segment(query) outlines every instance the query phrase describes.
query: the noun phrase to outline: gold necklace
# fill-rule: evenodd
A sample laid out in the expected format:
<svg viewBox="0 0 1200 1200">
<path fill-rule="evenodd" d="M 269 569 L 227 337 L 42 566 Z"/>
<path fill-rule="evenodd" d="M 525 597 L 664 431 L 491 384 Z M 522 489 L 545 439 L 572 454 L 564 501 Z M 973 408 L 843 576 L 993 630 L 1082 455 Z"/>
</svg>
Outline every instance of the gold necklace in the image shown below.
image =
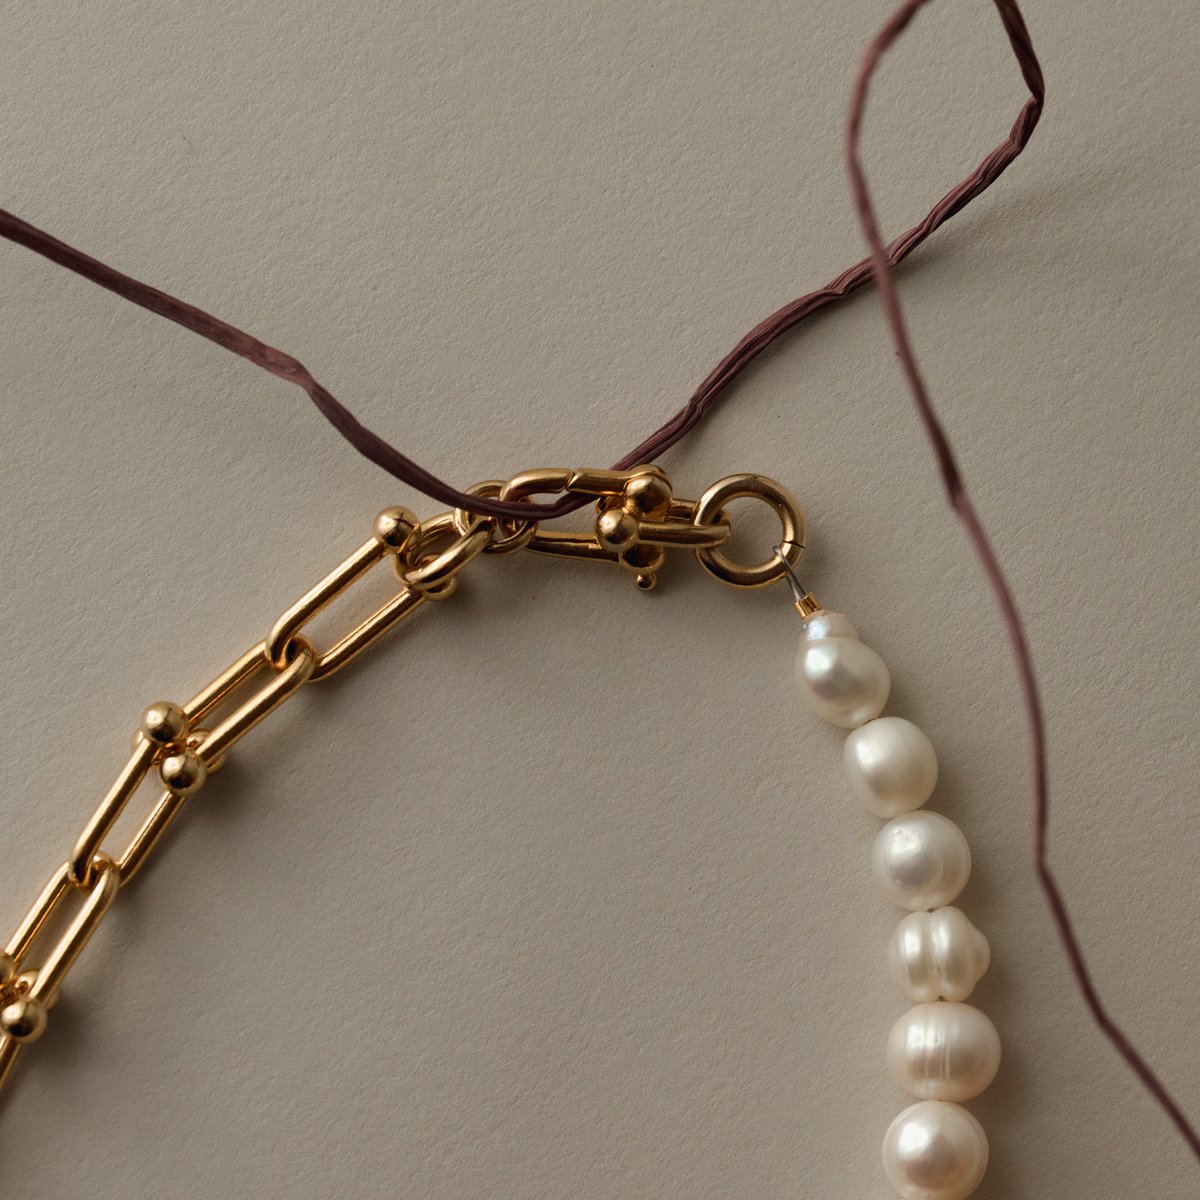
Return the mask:
<svg viewBox="0 0 1200 1200">
<path fill-rule="evenodd" d="M 184 704 L 161 700 L 147 707 L 134 733 L 130 757 L 73 846 L 0 953 L 0 1088 L 5 1082 L 22 1047 L 41 1037 L 68 973 L 125 886 L 137 876 L 176 817 L 244 736 L 306 685 L 330 677 L 427 603 L 450 597 L 464 568 L 481 555 L 531 551 L 546 555 L 614 564 L 632 573 L 639 589 L 652 589 L 669 547 L 691 550 L 710 575 L 735 588 L 759 588 L 781 580 L 803 551 L 806 524 L 795 499 L 779 484 L 756 474 L 733 475 L 716 482 L 695 502 L 676 498 L 669 476 L 657 466 L 640 466 L 628 471 L 545 469 L 523 472 L 507 482 L 489 481 L 471 488 L 471 493 L 516 502 L 541 493 L 596 498 L 595 527 L 587 534 L 545 529 L 535 520 L 516 521 L 452 510 L 420 522 L 407 508 L 388 507 L 375 518 L 371 537 L 277 618 L 266 635 Z M 322 651 L 302 632 L 309 621 L 383 563 L 391 566 L 401 583 L 397 593 Z M 783 550 L 754 565 L 738 563 L 722 551 L 733 533 L 724 505 L 745 497 L 763 501 L 779 515 Z M 147 780 L 157 785 L 158 798 L 123 852 L 105 849 L 108 835 Z"/>
</svg>

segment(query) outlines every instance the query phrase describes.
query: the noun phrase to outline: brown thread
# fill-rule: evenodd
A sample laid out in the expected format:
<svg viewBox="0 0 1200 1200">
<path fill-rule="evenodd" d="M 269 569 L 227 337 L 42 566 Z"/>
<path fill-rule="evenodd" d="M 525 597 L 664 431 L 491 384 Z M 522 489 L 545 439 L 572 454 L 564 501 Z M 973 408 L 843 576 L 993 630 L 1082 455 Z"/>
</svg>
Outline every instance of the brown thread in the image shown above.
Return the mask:
<svg viewBox="0 0 1200 1200">
<path fill-rule="evenodd" d="M 7 211 L 0 210 L 0 233 L 134 303 L 181 325 L 285 380 L 301 386 L 328 421 L 364 456 L 397 478 L 443 503 L 488 515 L 552 519 L 584 506 L 588 498 L 568 496 L 551 503 L 507 502 L 475 496 L 456 489 L 394 448 L 362 423 L 294 357 L 188 303 L 130 277 L 72 247 Z M 680 411 L 614 465 L 619 470 L 654 460 L 686 435 L 707 413 L 741 371 L 782 334 L 820 310 L 848 296 L 873 278 L 870 257 L 853 265 L 822 288 L 790 302 L 757 325 L 717 364 Z M 1018 14 L 1009 34 L 1032 94 L 1007 139 L 994 149 L 973 172 L 939 200 L 921 222 L 895 239 L 887 249 L 888 262 L 897 265 L 943 223 L 989 187 L 1022 151 L 1038 121 L 1043 95 L 1040 73 L 1031 43 Z M 1000 11 L 1016 13 L 1015 4 L 995 0 Z"/>
<path fill-rule="evenodd" d="M 967 492 L 950 443 L 932 405 L 908 335 L 861 163 L 859 138 L 871 78 L 882 57 L 928 0 L 905 0 L 865 51 L 855 80 L 847 125 L 845 154 L 852 195 L 871 254 L 872 268 L 897 356 L 938 463 L 947 498 L 964 527 L 984 569 L 1005 622 L 1027 713 L 1033 764 L 1033 854 L 1035 870 L 1077 984 L 1094 1020 L 1178 1129 L 1196 1157 L 1200 1160 L 1200 1137 L 1153 1069 L 1109 1014 L 1096 989 L 1047 855 L 1049 806 L 1044 718 L 1029 647 L 1014 597 Z M 1024 122 L 1036 122 L 1044 91 L 1041 72 L 1020 12 L 1011 0 L 994 0 L 1033 98 L 1026 106 L 1012 134 L 1015 139 Z"/>
<path fill-rule="evenodd" d="M 1035 870 L 1076 981 L 1091 1015 L 1200 1159 L 1200 1136 L 1140 1053 L 1108 1013 L 1091 978 L 1061 892 L 1047 860 L 1049 807 L 1044 719 L 1029 649 L 1014 598 L 966 491 L 948 439 L 934 411 L 909 341 L 890 272 L 937 228 L 990 186 L 1023 150 L 1039 120 L 1045 98 L 1042 72 L 1015 0 L 993 0 L 1030 93 L 1008 137 L 932 208 L 920 223 L 884 246 L 857 151 L 870 78 L 882 57 L 928 0 L 905 0 L 866 49 L 856 78 L 847 129 L 846 158 L 852 193 L 871 254 L 823 287 L 784 306 L 755 327 L 718 363 L 678 413 L 614 465 L 621 470 L 656 458 L 698 424 L 737 375 L 774 340 L 809 316 L 875 279 L 900 363 L 936 457 L 949 502 L 966 529 L 1001 609 L 1017 668 L 1028 717 L 1033 764 L 1033 853 Z M 291 356 L 185 302 L 119 272 L 1 209 L 0 233 L 142 307 L 166 317 L 305 390 L 322 414 L 363 455 L 394 476 L 444 503 L 491 515 L 545 519 L 561 516 L 588 503 L 587 497 L 564 497 L 551 504 L 509 503 L 478 497 L 455 489 L 395 449 L 364 425 Z"/>
</svg>

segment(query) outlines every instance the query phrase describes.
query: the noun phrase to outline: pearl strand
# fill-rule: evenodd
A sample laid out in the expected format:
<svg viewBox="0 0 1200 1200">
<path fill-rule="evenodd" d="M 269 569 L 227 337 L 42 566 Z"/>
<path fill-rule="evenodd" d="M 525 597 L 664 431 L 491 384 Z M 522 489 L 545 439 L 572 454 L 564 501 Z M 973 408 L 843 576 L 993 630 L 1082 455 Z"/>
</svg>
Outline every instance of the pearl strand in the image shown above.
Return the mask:
<svg viewBox="0 0 1200 1200">
<path fill-rule="evenodd" d="M 989 1161 L 987 1137 L 976 1118 L 957 1103 L 977 1097 L 994 1079 L 1000 1065 L 1000 1038 L 990 1019 L 965 1002 L 990 963 L 988 941 L 959 909 L 950 906 L 969 880 L 971 853 L 962 831 L 948 818 L 923 808 L 933 792 L 938 772 L 936 754 L 926 735 L 909 720 L 881 715 L 890 691 L 890 674 L 881 656 L 858 640 L 857 631 L 845 615 L 819 610 L 805 617 L 795 674 L 808 708 L 832 724 L 850 730 L 843 755 L 851 790 L 871 813 L 887 821 L 873 843 L 872 872 L 884 898 L 909 911 L 894 931 L 887 951 L 890 974 L 916 1004 L 894 1024 L 886 1043 L 888 1072 L 917 1102 L 899 1114 L 885 1135 L 882 1160 L 887 1178 L 905 1200 L 965 1200 L 980 1184 Z"/>
</svg>

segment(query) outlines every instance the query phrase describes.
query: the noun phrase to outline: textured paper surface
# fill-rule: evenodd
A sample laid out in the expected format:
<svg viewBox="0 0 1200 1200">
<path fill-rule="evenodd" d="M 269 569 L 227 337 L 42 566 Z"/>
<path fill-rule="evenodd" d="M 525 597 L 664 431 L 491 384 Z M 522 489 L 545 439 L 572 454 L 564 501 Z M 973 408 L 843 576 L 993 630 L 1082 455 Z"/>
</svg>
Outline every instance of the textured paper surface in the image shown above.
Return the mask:
<svg viewBox="0 0 1200 1200">
<path fill-rule="evenodd" d="M 459 595 L 252 735 L 187 814 L 73 973 L 47 1038 L 23 1058 L 0 1115 L 4 1195 L 170 1198 L 885 1198 L 878 1143 L 904 1098 L 883 1072 L 883 1037 L 905 1005 L 885 974 L 883 947 L 896 916 L 872 891 L 866 856 L 875 825 L 846 793 L 838 734 L 803 713 L 788 678 L 797 626 L 781 593 L 738 595 L 674 559 L 652 597 L 612 571 L 531 559 L 480 562 Z M 379 431 L 461 484 L 535 465 L 609 463 L 672 409 L 749 325 L 862 254 L 839 162 L 842 119 L 854 58 L 889 7 L 882 3 L 210 4 L 100 2 L 10 7 L 2 47 L 4 203 L 36 223 L 289 349 Z M 1104 993 L 1189 1110 L 1200 1114 L 1197 958 L 1197 431 L 1195 25 L 1190 5 L 1151 0 L 1132 15 L 1086 0 L 1028 10 L 1050 87 L 1048 114 L 1025 160 L 901 271 L 902 290 L 928 378 L 1026 612 L 1050 715 L 1056 861 Z M 14 924 L 112 779 L 140 708 L 162 695 L 182 699 L 266 631 L 275 615 L 359 542 L 385 502 L 434 511 L 345 450 L 298 392 L 15 248 L 2 248 L 5 377 L 0 911 Z M 936 805 L 964 826 L 978 863 L 962 904 L 993 941 L 995 966 L 976 994 L 1005 1039 L 1002 1078 L 973 1108 L 992 1136 L 993 1164 L 979 1199 L 1195 1196 L 1196 1165 L 1081 1013 L 1027 865 L 1026 754 L 1013 674 L 981 577 L 943 503 L 873 298 L 865 295 L 781 344 L 667 464 L 686 495 L 731 470 L 762 470 L 795 488 L 812 522 L 806 580 L 888 659 L 896 684 L 891 709 L 926 728 L 943 763 Z M 901 229 L 1000 138 L 1023 98 L 994 13 L 982 3 L 934 6 L 888 62 L 869 113 L 868 160 L 887 228 Z"/>
</svg>

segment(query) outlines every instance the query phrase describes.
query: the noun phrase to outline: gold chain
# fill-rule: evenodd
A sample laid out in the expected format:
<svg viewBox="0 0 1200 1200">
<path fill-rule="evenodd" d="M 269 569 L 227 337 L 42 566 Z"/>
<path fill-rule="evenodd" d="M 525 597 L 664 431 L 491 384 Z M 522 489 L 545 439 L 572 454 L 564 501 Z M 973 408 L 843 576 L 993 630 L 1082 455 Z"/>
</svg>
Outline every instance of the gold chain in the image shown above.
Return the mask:
<svg viewBox="0 0 1200 1200">
<path fill-rule="evenodd" d="M 538 553 L 614 563 L 632 572 L 639 588 L 653 588 L 669 547 L 690 549 L 709 573 L 735 587 L 762 587 L 781 579 L 803 550 L 805 523 L 795 499 L 778 484 L 758 475 L 737 475 L 718 481 L 695 502 L 675 498 L 669 477 L 657 466 L 644 466 L 625 471 L 546 469 L 524 472 L 505 483 L 489 480 L 470 491 L 515 502 L 533 495 L 563 493 L 596 497 L 596 520 L 590 534 L 543 530 L 537 523 L 477 517 L 461 509 L 420 522 L 406 508 L 387 508 L 375 520 L 371 537 L 275 620 L 268 633 L 186 703 L 158 702 L 146 709 L 134 735 L 131 756 L 59 868 L 0 953 L 0 1087 L 22 1046 L 41 1037 L 66 975 L 126 885 L 138 874 L 189 797 L 195 795 L 244 735 L 307 684 L 329 677 L 426 603 L 451 595 L 464 568 L 482 553 L 502 554 L 527 549 Z M 377 566 L 389 561 L 401 583 L 398 593 L 323 651 L 303 633 L 308 622 Z M 765 501 L 780 517 L 784 550 L 755 565 L 738 564 L 722 551 L 733 530 L 723 506 L 740 497 Z M 105 841 L 133 797 L 153 774 L 161 794 L 121 854 L 105 850 Z"/>
</svg>

